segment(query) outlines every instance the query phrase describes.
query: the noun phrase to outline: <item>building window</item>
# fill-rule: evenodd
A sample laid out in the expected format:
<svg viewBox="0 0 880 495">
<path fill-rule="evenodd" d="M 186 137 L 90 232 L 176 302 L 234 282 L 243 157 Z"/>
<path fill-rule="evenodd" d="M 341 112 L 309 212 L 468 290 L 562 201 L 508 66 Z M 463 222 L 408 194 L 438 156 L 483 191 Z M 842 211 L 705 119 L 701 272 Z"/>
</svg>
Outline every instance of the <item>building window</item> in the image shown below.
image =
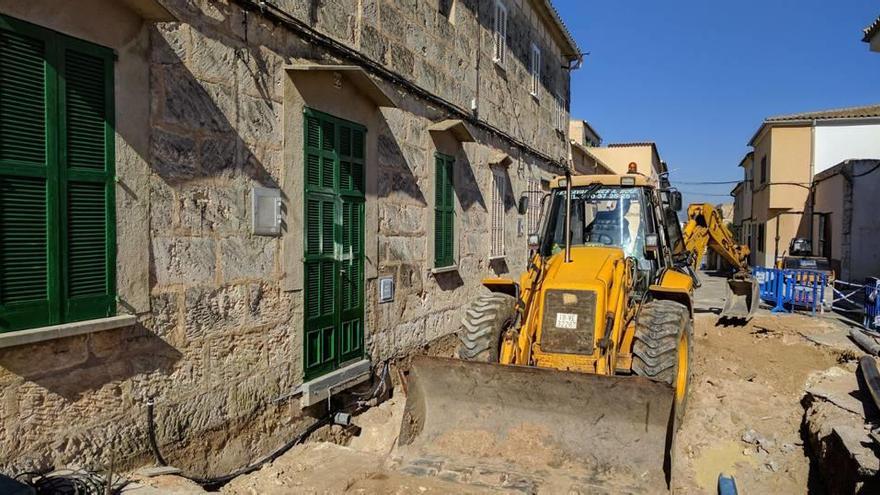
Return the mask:
<svg viewBox="0 0 880 495">
<path fill-rule="evenodd" d="M 760 163 L 760 184 L 767 184 L 767 157 L 763 156 Z"/>
<path fill-rule="evenodd" d="M 494 62 L 503 67 L 506 65 L 507 39 L 507 33 L 508 11 L 506 6 L 502 0 L 495 0 L 494 31 L 493 35 L 494 45 L 494 53 L 493 58 Z"/>
<path fill-rule="evenodd" d="M 455 218 L 453 169 L 454 159 L 446 154 L 435 153 L 435 214 L 434 247 L 435 268 L 449 267 L 455 265 L 454 248 L 454 218 Z"/>
<path fill-rule="evenodd" d="M 761 252 L 765 252 L 765 223 L 758 224 L 757 243 L 756 250 Z"/>
<path fill-rule="evenodd" d="M 11 331 L 115 315 L 115 210 L 113 100 L 113 54 L 112 50 L 0 15 L 0 331 Z"/>
<path fill-rule="evenodd" d="M 505 214 L 504 201 L 506 193 L 506 183 L 503 170 L 499 169 L 492 169 L 493 179 L 491 201 L 491 222 L 490 259 L 505 257 L 504 229 L 504 220 Z"/>
<path fill-rule="evenodd" d="M 541 187 L 541 181 L 534 178 L 528 178 L 526 195 L 529 199 L 527 214 L 527 224 L 528 234 L 537 233 L 540 225 L 541 202 L 544 192 Z"/>
<path fill-rule="evenodd" d="M 533 97 L 537 98 L 539 94 L 541 71 L 541 52 L 539 47 L 534 43 L 532 43 L 531 48 L 531 88 L 530 93 Z"/>
<path fill-rule="evenodd" d="M 568 119 L 565 104 L 565 100 L 561 95 L 557 94 L 555 98 L 554 115 L 553 117 L 555 130 L 565 135 L 568 125 Z"/>
</svg>

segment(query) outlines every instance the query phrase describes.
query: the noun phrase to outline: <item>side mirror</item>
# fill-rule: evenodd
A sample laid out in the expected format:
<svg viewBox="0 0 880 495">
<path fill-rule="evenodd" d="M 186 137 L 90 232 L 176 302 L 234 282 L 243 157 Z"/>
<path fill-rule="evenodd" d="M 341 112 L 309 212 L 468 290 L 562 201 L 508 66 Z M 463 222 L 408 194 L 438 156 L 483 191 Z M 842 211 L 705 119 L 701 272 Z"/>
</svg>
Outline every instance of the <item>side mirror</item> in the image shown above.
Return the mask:
<svg viewBox="0 0 880 495">
<path fill-rule="evenodd" d="M 659 240 L 658 234 L 645 234 L 645 250 L 647 255 L 649 259 L 659 259 L 660 255 L 660 251 Z"/>
<path fill-rule="evenodd" d="M 519 200 L 518 207 L 518 214 L 523 215 L 527 213 L 529 204 L 529 197 L 526 195 L 522 195 Z"/>
<path fill-rule="evenodd" d="M 540 239 L 537 233 L 533 233 L 528 235 L 528 246 L 531 251 L 535 252 L 539 250 L 540 246 Z"/>
<path fill-rule="evenodd" d="M 682 196 L 681 192 L 676 190 L 677 191 L 670 191 L 670 206 L 674 211 L 678 212 L 682 210 Z"/>
</svg>

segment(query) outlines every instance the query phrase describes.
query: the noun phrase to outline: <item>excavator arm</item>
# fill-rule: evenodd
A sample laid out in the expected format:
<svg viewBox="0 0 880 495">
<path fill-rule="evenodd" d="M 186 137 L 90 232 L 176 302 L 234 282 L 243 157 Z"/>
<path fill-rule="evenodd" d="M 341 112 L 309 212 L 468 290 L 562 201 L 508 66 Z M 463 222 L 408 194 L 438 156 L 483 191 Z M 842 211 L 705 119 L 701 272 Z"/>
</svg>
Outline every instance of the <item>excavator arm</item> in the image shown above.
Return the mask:
<svg viewBox="0 0 880 495">
<path fill-rule="evenodd" d="M 737 244 L 733 235 L 723 223 L 721 215 L 715 207 L 707 203 L 689 204 L 688 211 L 688 222 L 685 227 L 683 233 L 686 249 L 694 254 L 692 268 L 697 269 L 702 261 L 703 253 L 710 248 L 721 256 L 727 263 L 741 271 L 748 272 L 748 262 L 749 248 L 744 245 Z"/>
<path fill-rule="evenodd" d="M 722 312 L 722 316 L 750 318 L 758 305 L 758 285 L 750 274 L 748 262 L 749 248 L 736 242 L 734 236 L 724 224 L 720 212 L 709 203 L 696 203 L 688 206 L 688 221 L 683 230 L 684 241 L 686 250 L 691 253 L 691 266 L 695 271 L 701 264 L 702 258 L 707 249 L 711 249 L 720 255 L 726 262 L 738 271 L 728 281 L 728 292 L 725 307 Z"/>
</svg>

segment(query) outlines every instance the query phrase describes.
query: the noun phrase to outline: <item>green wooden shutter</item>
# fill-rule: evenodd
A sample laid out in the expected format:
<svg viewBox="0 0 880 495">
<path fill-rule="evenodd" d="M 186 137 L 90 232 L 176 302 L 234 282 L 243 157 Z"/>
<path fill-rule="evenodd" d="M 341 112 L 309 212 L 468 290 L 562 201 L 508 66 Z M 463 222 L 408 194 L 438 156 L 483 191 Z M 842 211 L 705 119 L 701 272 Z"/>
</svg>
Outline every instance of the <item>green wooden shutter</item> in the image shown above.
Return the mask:
<svg viewBox="0 0 880 495">
<path fill-rule="evenodd" d="M 304 251 L 305 299 L 305 324 L 304 359 L 305 377 L 309 379 L 333 370 L 344 362 L 362 357 L 364 352 L 363 298 L 364 274 L 364 211 L 365 129 L 355 124 L 307 109 L 304 122 L 305 194 Z"/>
<path fill-rule="evenodd" d="M 435 266 L 439 268 L 455 265 L 454 250 L 454 218 L 455 214 L 454 201 L 453 167 L 455 162 L 452 157 L 437 153 L 435 157 L 435 230 L 434 234 Z"/>
<path fill-rule="evenodd" d="M 337 269 L 335 258 L 335 227 L 336 209 L 334 191 L 335 128 L 316 115 L 305 115 L 306 202 L 304 227 L 305 287 L 305 350 L 304 363 L 306 374 L 310 377 L 332 368 L 335 362 L 336 344 L 335 332 L 336 328 L 335 308 L 337 291 L 336 280 Z"/>
<path fill-rule="evenodd" d="M 341 215 L 339 221 L 341 233 L 340 254 L 341 278 L 339 344 L 339 361 L 342 362 L 361 357 L 364 351 L 363 325 L 364 245 L 363 233 L 364 217 L 364 160 L 365 154 L 364 129 L 343 122 L 338 122 L 339 137 L 340 185 L 339 195 L 341 208 Z"/>
<path fill-rule="evenodd" d="M 62 69 L 59 80 L 59 111 L 63 137 L 60 141 L 60 189 L 62 193 L 61 211 L 63 266 L 63 321 L 74 321 L 115 315 L 115 231 L 113 97 L 113 52 L 64 36 Z"/>
<path fill-rule="evenodd" d="M 51 166 L 55 158 L 54 107 L 55 82 L 54 66 L 48 63 L 53 47 L 50 34 L 28 24 L 0 15 L 0 331 L 9 331 L 57 323 L 52 275 L 56 252 L 51 247 L 55 237 L 49 213 L 54 206 L 52 194 L 55 190 Z"/>
<path fill-rule="evenodd" d="M 115 220 L 113 136 L 113 51 L 1 15 L 0 15 L 0 194 L 0 332 L 113 315 L 115 310 Z"/>
</svg>

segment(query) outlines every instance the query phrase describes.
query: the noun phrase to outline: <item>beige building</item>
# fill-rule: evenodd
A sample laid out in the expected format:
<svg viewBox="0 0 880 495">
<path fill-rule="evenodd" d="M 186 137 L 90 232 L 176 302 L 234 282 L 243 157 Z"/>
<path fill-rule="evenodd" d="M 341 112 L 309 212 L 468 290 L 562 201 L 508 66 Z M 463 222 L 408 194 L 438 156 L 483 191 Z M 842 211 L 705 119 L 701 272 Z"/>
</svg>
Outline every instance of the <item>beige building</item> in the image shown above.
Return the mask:
<svg viewBox="0 0 880 495">
<path fill-rule="evenodd" d="M 770 117 L 765 119 L 748 144 L 754 149 L 741 163 L 744 175 L 744 187 L 737 191 L 737 200 L 750 204 L 750 215 L 746 216 L 747 206 L 737 207 L 742 213 L 742 230 L 753 254 L 752 261 L 757 266 L 771 266 L 786 253 L 792 238 L 816 236 L 816 217 L 811 214 L 810 195 L 814 175 L 822 172 L 849 158 L 880 158 L 880 105 L 864 106 Z M 747 190 L 752 196 L 748 202 Z"/>
<path fill-rule="evenodd" d="M 876 52 L 880 52 L 880 15 L 875 21 L 863 30 L 863 36 L 862 41 L 869 44 L 870 50 Z"/>
<path fill-rule="evenodd" d="M 580 51 L 548 0 L 425 1 L 173 0 L 0 0 L 0 427 L 0 473 L 74 465 L 124 469 L 149 460 L 143 425 L 146 399 L 155 399 L 158 442 L 186 472 L 209 476 L 227 473 L 269 452 L 315 420 L 330 395 L 368 379 L 384 361 L 405 356 L 456 330 L 465 305 L 481 292 L 480 278 L 511 275 L 526 266 L 527 239 L 538 203 L 525 216 L 516 212 L 516 198 L 562 171 L 569 157 L 568 112 L 570 71 L 578 67 Z"/>
<path fill-rule="evenodd" d="M 569 130 L 571 151 L 572 167 L 576 173 L 585 175 L 592 174 L 611 174 L 615 173 L 612 168 L 600 159 L 594 154 L 594 150 L 601 144 L 601 138 L 595 130 L 584 120 L 571 120 L 569 124 Z"/>
<path fill-rule="evenodd" d="M 615 174 L 627 174 L 630 163 L 635 163 L 639 173 L 656 177 L 666 171 L 666 165 L 661 159 L 655 143 L 651 142 L 640 142 L 636 143 L 616 143 L 590 149 L 599 160 L 608 165 Z"/>
</svg>

